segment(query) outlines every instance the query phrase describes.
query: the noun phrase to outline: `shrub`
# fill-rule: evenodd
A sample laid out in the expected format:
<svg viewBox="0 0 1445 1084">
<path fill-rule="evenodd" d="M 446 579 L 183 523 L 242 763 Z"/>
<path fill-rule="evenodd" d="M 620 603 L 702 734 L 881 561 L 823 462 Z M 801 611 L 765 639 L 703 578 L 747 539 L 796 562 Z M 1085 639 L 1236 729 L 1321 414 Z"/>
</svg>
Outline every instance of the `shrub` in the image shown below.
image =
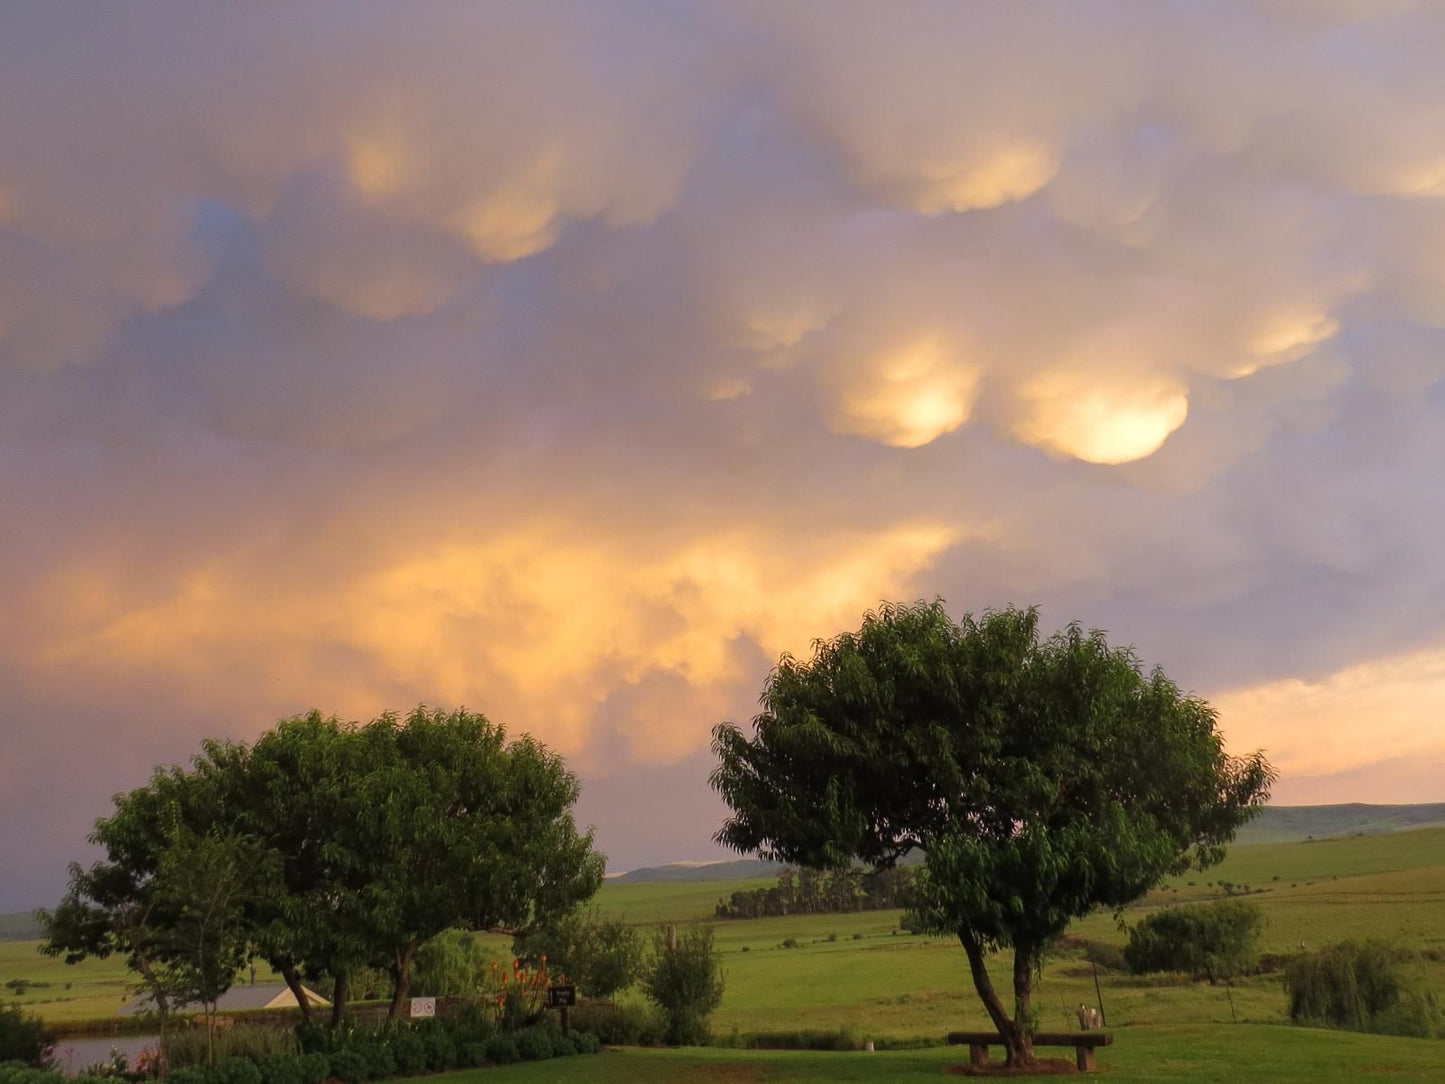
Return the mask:
<svg viewBox="0 0 1445 1084">
<path fill-rule="evenodd" d="M 528 1061 L 544 1060 L 553 1057 L 554 1052 L 551 1037 L 544 1029 L 534 1027 L 525 1029 L 517 1033 L 516 1046 L 522 1059 Z"/>
<path fill-rule="evenodd" d="M 1211 904 L 1177 906 L 1148 916 L 1132 929 L 1123 954 L 1131 972 L 1138 974 L 1165 971 L 1177 971 L 1208 979 L 1211 983 L 1250 970 L 1257 963 L 1259 938 L 1266 920 L 1258 906 L 1240 901 L 1219 901 Z"/>
<path fill-rule="evenodd" d="M 211 1072 L 209 1084 L 262 1084 L 261 1072 L 256 1063 L 247 1057 L 232 1056 L 218 1060 Z"/>
<path fill-rule="evenodd" d="M 0 1063 L 16 1061 L 27 1067 L 39 1068 L 48 1060 L 50 1046 L 45 1037 L 44 1026 L 39 1016 L 26 1011 L 18 1005 L 0 1006 Z"/>
<path fill-rule="evenodd" d="M 544 963 L 552 974 L 565 974 L 588 996 L 607 999 L 635 984 L 640 976 L 644 965 L 644 948 L 639 930 L 620 919 L 605 919 L 594 913 L 575 913 L 514 939 L 513 949 L 518 958 L 536 964 Z"/>
<path fill-rule="evenodd" d="M 194 1064 L 171 1070 L 167 1078 L 168 1084 L 212 1084 L 210 1071 L 202 1065 Z"/>
<path fill-rule="evenodd" d="M 601 1042 L 596 1035 L 588 1031 L 573 1031 L 572 1040 L 578 1054 L 595 1054 L 600 1052 Z"/>
<path fill-rule="evenodd" d="M 346 1084 L 362 1084 L 371 1078 L 371 1062 L 360 1049 L 352 1048 L 339 1050 L 330 1056 L 330 1069 L 332 1076 Z"/>
<path fill-rule="evenodd" d="M 419 1034 L 404 1032 L 391 1039 L 390 1046 L 397 1072 L 410 1076 L 425 1072 L 428 1067 L 427 1044 Z"/>
<path fill-rule="evenodd" d="M 675 947 L 669 948 L 666 929 L 660 930 L 656 938 L 655 953 L 644 981 L 648 997 L 661 1009 L 666 1021 L 666 1041 L 672 1045 L 703 1045 L 709 1040 L 708 1018 L 721 1002 L 724 988 L 724 980 L 713 943 L 712 926 L 699 924 L 685 930 L 676 938 Z"/>
<path fill-rule="evenodd" d="M 1289 1013 L 1294 1023 L 1379 1033 L 1429 1037 L 1445 1031 L 1439 1004 L 1421 972 L 1417 957 L 1380 941 L 1347 941 L 1322 950 L 1297 956 L 1285 966 L 1285 988 L 1290 1000 Z"/>
<path fill-rule="evenodd" d="M 454 1044 L 459 1048 L 471 1044 L 484 1044 L 496 1034 L 496 1027 L 491 1010 L 479 1002 L 468 1002 L 463 1004 L 455 1015 L 444 1023 Z"/>
<path fill-rule="evenodd" d="M 65 1077 L 58 1070 L 33 1067 L 17 1060 L 11 1060 L 0 1063 L 0 1084 L 66 1084 Z"/>
<path fill-rule="evenodd" d="M 459 1064 L 465 1068 L 479 1068 L 487 1064 L 487 1044 L 483 1042 L 472 1042 L 461 1045 L 459 1052 Z"/>
<path fill-rule="evenodd" d="M 497 1036 L 486 1043 L 486 1056 L 488 1061 L 498 1064 L 510 1064 L 521 1060 L 521 1054 L 515 1039 L 505 1036 Z"/>
<path fill-rule="evenodd" d="M 299 1055 L 296 1059 L 296 1065 L 301 1076 L 302 1084 L 319 1084 L 332 1075 L 331 1060 L 328 1055 L 318 1052 Z"/>
<path fill-rule="evenodd" d="M 602 1044 L 653 1046 L 662 1043 L 666 1024 L 654 1009 L 641 1005 L 621 1005 L 592 1002 L 582 1004 L 571 1011 L 572 1026 L 594 1033 Z"/>
<path fill-rule="evenodd" d="M 369 1075 L 371 1079 L 381 1079 L 395 1074 L 397 1069 L 396 1061 L 389 1044 L 384 1038 L 379 1036 L 373 1040 L 358 1044 L 357 1049 L 367 1060 L 369 1067 Z"/>
<path fill-rule="evenodd" d="M 798 948 L 798 941 L 794 938 L 788 937 L 781 944 L 781 948 L 789 949 Z"/>
<path fill-rule="evenodd" d="M 433 1071 L 440 1071 L 453 1068 L 457 1065 L 458 1047 L 446 1029 L 438 1027 L 430 1029 L 424 1036 L 427 1068 Z"/>
<path fill-rule="evenodd" d="M 302 1063 L 302 1055 L 266 1054 L 256 1059 L 256 1065 L 260 1073 L 261 1084 L 311 1084 L 306 1075 Z"/>
</svg>

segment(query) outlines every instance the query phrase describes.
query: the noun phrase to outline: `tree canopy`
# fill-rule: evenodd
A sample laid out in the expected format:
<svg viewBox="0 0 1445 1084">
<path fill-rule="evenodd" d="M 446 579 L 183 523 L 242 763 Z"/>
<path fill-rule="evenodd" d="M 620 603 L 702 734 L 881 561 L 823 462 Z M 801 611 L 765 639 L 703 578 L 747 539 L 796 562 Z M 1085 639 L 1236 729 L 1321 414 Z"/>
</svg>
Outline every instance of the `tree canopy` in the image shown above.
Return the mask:
<svg viewBox="0 0 1445 1084">
<path fill-rule="evenodd" d="M 926 855 L 914 889 L 913 909 L 932 927 L 960 937 L 977 991 L 1016 1065 L 1032 1061 L 1032 983 L 1042 949 L 1074 918 L 1136 900 L 1168 873 L 1217 862 L 1238 827 L 1266 800 L 1274 773 L 1262 755 L 1228 756 L 1208 703 L 1182 691 L 1158 669 L 1146 673 L 1132 650 L 1109 646 L 1104 635 L 1074 625 L 1042 638 L 1036 609 L 1007 609 L 954 621 L 938 602 L 884 607 L 866 614 L 859 630 L 816 643 L 810 660 L 783 656 L 765 683 L 751 738 L 731 723 L 715 728 L 713 785 L 733 810 L 716 839 L 740 852 L 825 868 L 860 862 L 885 868 L 914 848 Z M 988 951 L 1013 947 L 1014 1014 L 1007 1014 L 984 965 Z"/>
<path fill-rule="evenodd" d="M 106 858 L 88 869 L 74 868 L 67 898 L 47 919 L 47 951 L 70 959 L 124 950 L 140 971 L 177 958 L 169 936 L 186 921 L 195 921 L 170 886 L 185 884 L 177 849 L 203 840 L 245 841 L 249 882 L 227 898 L 226 929 L 239 929 L 246 950 L 265 959 L 286 977 L 304 1007 L 300 978 L 335 978 L 334 1020 L 344 1011 L 348 974 L 365 966 L 386 968 L 393 980 L 392 1015 L 405 999 L 418 947 L 448 928 L 517 929 L 573 908 L 596 893 L 604 873 L 590 830 L 580 834 L 570 813 L 580 789 L 559 756 L 527 737 L 507 742 L 505 732 L 481 715 L 417 709 L 404 719 L 386 713 L 368 724 L 344 724 L 317 712 L 283 721 L 252 744 L 209 740 L 189 768 L 159 767 L 148 784 L 116 798 L 116 813 L 97 822 L 92 840 L 106 850 Z"/>
</svg>

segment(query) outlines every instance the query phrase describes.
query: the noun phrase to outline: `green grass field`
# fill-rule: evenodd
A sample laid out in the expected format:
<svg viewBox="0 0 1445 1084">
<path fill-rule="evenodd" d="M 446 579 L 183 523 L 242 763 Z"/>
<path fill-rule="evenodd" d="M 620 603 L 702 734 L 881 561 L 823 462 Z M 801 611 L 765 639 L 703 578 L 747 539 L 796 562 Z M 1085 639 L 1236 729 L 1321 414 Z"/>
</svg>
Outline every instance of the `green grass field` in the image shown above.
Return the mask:
<svg viewBox="0 0 1445 1084">
<path fill-rule="evenodd" d="M 712 1023 L 723 1043 L 769 1032 L 848 1029 L 858 1041 L 938 1042 L 948 1030 L 987 1026 L 960 949 L 951 939 L 907 935 L 899 930 L 900 911 L 716 922 L 715 933 L 727 979 L 725 998 Z M 1227 987 L 1101 972 L 1103 1003 L 1117 1044 L 1099 1056 L 1114 1080 L 1359 1079 L 1445 1080 L 1445 1042 L 1337 1034 L 1280 1026 L 1287 1022 L 1280 975 L 1251 976 Z M 1427 966 L 1436 990 L 1445 991 L 1445 828 L 1317 842 L 1236 846 L 1220 867 L 1172 880 L 1124 916 L 1130 923 L 1163 904 L 1222 896 L 1221 881 L 1247 885 L 1268 919 L 1263 950 L 1281 954 L 1353 937 L 1385 937 L 1441 958 Z M 628 1051 L 488 1072 L 486 1080 L 668 1080 L 785 1081 L 937 1078 L 945 1067 L 963 1060 L 957 1051 L 934 1049 L 863 1054 L 783 1053 L 716 1048 L 703 1051 Z M 0 943 L 0 984 L 19 977 L 51 985 L 28 990 L 16 1000 L 55 1023 L 110 1016 L 128 997 L 130 982 L 122 961 L 90 961 L 74 967 L 37 955 L 35 942 Z M 719 897 L 767 882 L 753 881 L 606 884 L 596 900 L 599 909 L 644 927 L 710 917 Z M 1043 1028 L 1076 1027 L 1072 1009 L 1082 1002 L 1096 1003 L 1092 971 L 1076 948 L 1046 961 L 1035 998 Z M 1121 946 L 1125 939 L 1112 914 L 1097 913 L 1073 925 L 1072 936 Z M 500 957 L 511 953 L 508 939 L 488 936 L 483 941 Z M 1006 959 L 993 960 L 996 981 L 1007 987 Z"/>
<path fill-rule="evenodd" d="M 1127 1030 L 1117 1035 L 1114 1046 L 1100 1051 L 1097 1060 L 1105 1080 L 1122 1082 L 1180 1081 L 1189 1084 L 1234 1084 L 1251 1079 L 1279 1084 L 1318 1084 L 1322 1081 L 1390 1080 L 1439 1082 L 1445 1063 L 1440 1042 L 1243 1025 L 1238 1027 L 1167 1027 Z M 874 1053 L 821 1053 L 786 1051 L 693 1050 L 612 1050 L 595 1057 L 578 1057 L 426 1078 L 439 1084 L 527 1084 L 579 1082 L 611 1084 L 651 1081 L 661 1084 L 742 1084 L 887 1081 L 941 1081 L 950 1078 L 947 1070 L 967 1063 L 967 1053 L 957 1047 Z M 1072 1055 L 1072 1051 L 1054 1049 L 1040 1051 L 1041 1056 Z"/>
</svg>

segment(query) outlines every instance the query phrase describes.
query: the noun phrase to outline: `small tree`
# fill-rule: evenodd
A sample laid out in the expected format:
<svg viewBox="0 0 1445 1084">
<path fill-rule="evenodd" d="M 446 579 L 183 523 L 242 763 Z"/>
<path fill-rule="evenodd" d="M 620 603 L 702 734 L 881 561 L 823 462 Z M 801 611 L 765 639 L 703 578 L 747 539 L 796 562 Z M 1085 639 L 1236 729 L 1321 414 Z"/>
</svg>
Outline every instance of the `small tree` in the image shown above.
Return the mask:
<svg viewBox="0 0 1445 1084">
<path fill-rule="evenodd" d="M 646 994 L 663 1012 L 666 1022 L 666 1041 L 672 1045 L 704 1045 L 710 1037 L 708 1018 L 721 1002 L 724 990 L 724 979 L 713 943 L 713 931 L 710 925 L 699 924 L 686 928 L 679 936 L 671 925 L 661 928 L 655 938 L 653 955 L 644 978 Z"/>
<path fill-rule="evenodd" d="M 1259 907 L 1242 901 L 1220 901 L 1209 905 L 1188 905 L 1170 908 L 1148 916 L 1132 929 L 1124 953 L 1130 971 L 1136 974 L 1169 971 L 1186 973 L 1196 978 L 1206 978 L 1212 984 L 1247 972 L 1257 964 L 1259 939 L 1267 920 Z"/>
<path fill-rule="evenodd" d="M 939 603 L 884 607 L 865 616 L 860 630 L 817 643 L 808 662 L 784 656 L 767 680 L 751 739 L 730 723 L 713 731 L 719 764 L 711 780 L 734 812 L 716 838 L 741 852 L 818 867 L 839 867 L 856 860 L 886 868 L 914 848 L 927 856 L 913 893 L 913 908 L 929 927 L 959 937 L 975 987 L 1015 1066 L 1032 1063 L 1033 985 L 1042 949 L 1076 917 L 1135 901 L 1166 875 L 1218 861 L 1237 828 L 1266 799 L 1273 772 L 1262 756 L 1229 757 L 1208 704 L 1182 692 L 1158 669 L 1146 674 L 1134 654 L 1074 625 L 1041 641 L 1036 610 L 1008 609 L 954 622 Z M 1012 947 L 1014 1012 L 1007 1012 L 985 965 L 990 950 Z"/>
<path fill-rule="evenodd" d="M 589 996 L 607 1000 L 638 982 L 645 960 L 644 946 L 639 930 L 620 919 L 606 919 L 594 912 L 574 912 L 514 938 L 513 951 L 517 957 L 535 963 L 544 959 L 551 973 L 565 975 Z"/>
<path fill-rule="evenodd" d="M 477 994 L 483 987 L 491 961 L 490 957 L 473 932 L 458 928 L 444 931 L 423 944 L 416 954 L 412 986 L 418 996 L 452 996 Z"/>
</svg>

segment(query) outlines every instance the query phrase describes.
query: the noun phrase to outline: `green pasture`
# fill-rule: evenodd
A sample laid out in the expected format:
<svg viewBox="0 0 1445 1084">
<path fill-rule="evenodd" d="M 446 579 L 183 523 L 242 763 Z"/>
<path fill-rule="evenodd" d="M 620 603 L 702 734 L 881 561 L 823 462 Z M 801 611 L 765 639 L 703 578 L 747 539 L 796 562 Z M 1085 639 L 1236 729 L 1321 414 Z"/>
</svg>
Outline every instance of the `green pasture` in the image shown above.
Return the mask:
<svg viewBox="0 0 1445 1084">
<path fill-rule="evenodd" d="M 900 911 L 720 921 L 714 925 L 728 985 L 713 1028 L 722 1040 L 764 1032 L 849 1029 L 858 1040 L 936 1041 L 949 1030 L 987 1025 L 970 983 L 962 951 L 952 939 L 907 935 L 899 930 Z M 1365 838 L 1235 847 L 1220 868 L 1179 878 L 1122 917 L 1132 923 L 1157 906 L 1220 895 L 1220 880 L 1265 889 L 1248 897 L 1267 914 L 1264 951 L 1284 954 L 1352 937 L 1385 937 L 1441 957 L 1428 965 L 1437 990 L 1445 989 L 1445 829 L 1424 829 Z M 1246 978 L 1228 987 L 1100 971 L 1103 1002 L 1111 1028 L 1177 1028 L 1232 1023 L 1277 1024 L 1285 1021 L 1285 997 L 1278 974 Z M 35 942 L 0 943 L 0 984 L 18 977 L 48 983 L 15 999 L 55 1023 L 110 1017 L 129 996 L 130 980 L 122 960 L 91 961 L 72 967 L 38 955 Z M 743 881 L 605 885 L 597 900 L 598 909 L 644 926 L 709 917 L 718 898 L 767 881 Z M 1045 1028 L 1070 1027 L 1078 1003 L 1096 1003 L 1092 971 L 1077 947 L 1045 961 L 1035 1001 Z M 1122 946 L 1126 936 L 1111 913 L 1097 913 L 1075 924 L 1070 933 L 1077 938 Z M 499 958 L 511 954 L 507 937 L 486 936 L 483 943 Z M 1007 959 L 993 961 L 996 982 L 1008 989 Z"/>
<path fill-rule="evenodd" d="M 1115 1044 L 1097 1053 L 1104 1080 L 1122 1082 L 1180 1081 L 1186 1084 L 1233 1084 L 1245 1080 L 1265 1080 L 1280 1084 L 1312 1084 L 1332 1080 L 1439 1081 L 1445 1071 L 1445 1043 L 1303 1029 L 1216 1025 L 1137 1028 L 1117 1030 Z M 674 1050 L 618 1049 L 591 1057 L 578 1057 L 426 1078 L 439 1084 L 503 1084 L 535 1082 L 621 1084 L 641 1081 L 668 1084 L 745 1084 L 888 1081 L 942 1081 L 956 1078 L 948 1071 L 967 1063 L 966 1050 L 938 1048 L 870 1053 L 819 1053 L 795 1051 L 748 1051 L 711 1048 Z M 1040 1048 L 1040 1056 L 1073 1057 L 1070 1049 Z"/>
</svg>

